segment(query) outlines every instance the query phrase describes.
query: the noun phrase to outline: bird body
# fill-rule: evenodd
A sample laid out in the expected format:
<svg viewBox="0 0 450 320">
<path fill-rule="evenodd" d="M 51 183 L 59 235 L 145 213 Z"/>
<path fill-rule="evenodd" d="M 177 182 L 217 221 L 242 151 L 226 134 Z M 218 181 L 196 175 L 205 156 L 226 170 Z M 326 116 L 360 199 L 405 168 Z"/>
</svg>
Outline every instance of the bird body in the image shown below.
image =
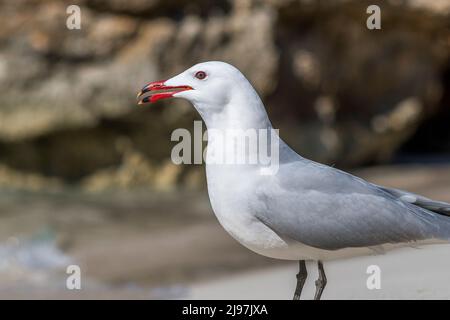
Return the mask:
<svg viewBox="0 0 450 320">
<path fill-rule="evenodd" d="M 206 169 L 208 192 L 213 211 L 226 231 L 244 246 L 262 255 L 278 259 L 299 260 L 327 260 L 358 255 L 381 253 L 394 248 L 432 243 L 448 242 L 450 238 L 450 204 L 429 199 L 405 191 L 378 186 L 340 170 L 304 158 L 296 153 L 276 134 L 270 142 L 271 146 L 277 145 L 279 157 L 276 170 L 271 174 L 263 174 L 268 165 L 259 163 L 226 164 L 213 162 L 214 155 L 222 152 L 231 158 L 240 157 L 249 158 L 257 149 L 241 149 L 231 148 L 215 132 L 232 129 L 247 130 L 273 130 L 262 101 L 248 80 L 234 66 L 221 62 L 208 62 L 198 64 L 167 81 L 151 83 L 144 87 L 140 95 L 159 89 L 180 89 L 164 94 L 161 98 L 172 96 L 189 100 L 201 115 L 208 129 L 208 139 Z M 320 283 L 326 283 L 323 267 L 319 261 L 319 269 L 323 274 Z M 144 98 L 141 102 L 154 101 L 157 94 L 151 98 Z M 298 284 L 301 293 L 304 281 Z M 300 264 L 300 275 L 303 271 L 304 265 Z M 296 289 L 296 297 L 301 296 Z"/>
<path fill-rule="evenodd" d="M 224 229 L 244 246 L 258 253 L 272 258 L 294 260 L 328 260 L 359 255 L 378 254 L 398 247 L 445 242 L 450 233 L 450 218 L 427 210 L 394 197 L 375 185 L 336 169 L 299 157 L 291 162 L 281 163 L 278 172 L 273 175 L 260 175 L 260 168 L 255 167 L 242 170 L 230 166 L 206 165 L 208 193 L 213 210 Z"/>
</svg>

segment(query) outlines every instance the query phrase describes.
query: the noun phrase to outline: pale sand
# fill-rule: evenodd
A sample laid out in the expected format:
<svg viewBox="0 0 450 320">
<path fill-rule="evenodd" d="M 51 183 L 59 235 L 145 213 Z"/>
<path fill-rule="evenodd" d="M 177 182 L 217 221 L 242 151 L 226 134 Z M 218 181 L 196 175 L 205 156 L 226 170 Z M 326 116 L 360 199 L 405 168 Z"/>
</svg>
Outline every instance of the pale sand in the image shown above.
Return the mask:
<svg viewBox="0 0 450 320">
<path fill-rule="evenodd" d="M 402 249 L 378 256 L 360 257 L 344 260 L 327 262 L 325 266 L 328 282 L 322 297 L 324 299 L 450 299 L 450 245 L 435 245 L 417 249 Z M 191 286 L 188 294 L 182 298 L 201 299 L 291 299 L 296 285 L 297 264 L 287 262 L 285 267 L 278 267 L 266 270 L 246 272 L 238 275 L 226 277 L 217 280 L 204 283 L 198 283 Z M 315 263 L 307 264 L 308 272 L 308 278 L 302 294 L 302 299 L 313 299 L 315 288 L 314 282 L 317 277 L 317 268 Z M 379 265 L 381 272 L 381 289 L 368 290 L 366 283 L 369 276 L 366 272 L 369 265 Z"/>
<path fill-rule="evenodd" d="M 79 193 L 73 190 L 53 194 L 0 190 L 0 299 L 28 298 L 89 299 L 212 298 L 290 299 L 293 293 L 297 269 L 295 263 L 274 260 L 260 256 L 241 246 L 224 231 L 211 211 L 206 191 L 158 193 L 148 190 L 104 193 L 95 195 Z M 413 248 L 404 252 L 393 252 L 383 256 L 358 258 L 325 264 L 329 282 L 323 298 L 353 299 L 358 298 L 410 298 L 414 299 L 433 298 L 450 298 L 450 246 L 436 246 L 418 250 Z M 381 167 L 361 170 L 357 174 L 379 184 L 410 190 L 443 201 L 450 201 L 450 166 L 446 165 Z M 65 256 L 81 267 L 83 278 L 83 290 L 71 292 L 65 288 L 65 265 L 55 270 L 48 268 L 35 270 L 36 259 L 46 263 L 41 250 L 55 250 L 54 254 Z M 378 264 L 382 271 L 382 289 L 370 291 L 366 288 L 366 267 L 371 264 Z M 317 270 L 315 266 L 309 266 L 310 277 L 304 292 L 304 298 L 312 298 Z M 35 258 L 24 263 L 23 253 Z M 32 246 L 44 240 L 44 247 L 40 249 Z M 22 252 L 22 256 L 16 257 L 18 252 Z"/>
</svg>

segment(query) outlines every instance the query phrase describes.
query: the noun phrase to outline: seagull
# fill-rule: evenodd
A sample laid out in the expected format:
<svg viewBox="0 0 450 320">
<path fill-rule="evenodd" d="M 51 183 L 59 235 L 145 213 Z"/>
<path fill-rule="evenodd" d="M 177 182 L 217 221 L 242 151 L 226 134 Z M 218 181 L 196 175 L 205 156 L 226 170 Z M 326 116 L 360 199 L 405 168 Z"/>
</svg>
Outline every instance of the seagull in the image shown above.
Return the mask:
<svg viewBox="0 0 450 320">
<path fill-rule="evenodd" d="M 138 94 L 139 104 L 146 104 L 173 97 L 186 99 L 191 102 L 202 118 L 208 130 L 208 142 L 206 160 L 207 187 L 211 206 L 219 222 L 228 233 L 245 247 L 257 253 L 271 258 L 298 261 L 299 267 L 293 300 L 299 300 L 307 276 L 306 261 L 317 261 L 319 274 L 314 299 L 320 299 L 327 282 L 323 261 L 361 255 L 371 255 L 406 246 L 415 247 L 424 244 L 447 243 L 450 239 L 450 204 L 434 200 L 409 192 L 377 185 L 345 172 L 307 159 L 298 154 L 277 135 L 271 145 L 278 145 L 278 168 L 270 174 L 264 174 L 263 170 L 268 164 L 256 163 L 233 164 L 225 163 L 214 163 L 209 161 L 215 151 L 222 150 L 232 156 L 239 152 L 244 152 L 248 156 L 256 150 L 250 148 L 240 149 L 226 147 L 223 139 L 209 138 L 209 132 L 231 129 L 250 130 L 274 130 L 262 101 L 252 85 L 237 68 L 225 62 L 211 61 L 197 64 L 168 80 L 149 82 Z"/>
</svg>

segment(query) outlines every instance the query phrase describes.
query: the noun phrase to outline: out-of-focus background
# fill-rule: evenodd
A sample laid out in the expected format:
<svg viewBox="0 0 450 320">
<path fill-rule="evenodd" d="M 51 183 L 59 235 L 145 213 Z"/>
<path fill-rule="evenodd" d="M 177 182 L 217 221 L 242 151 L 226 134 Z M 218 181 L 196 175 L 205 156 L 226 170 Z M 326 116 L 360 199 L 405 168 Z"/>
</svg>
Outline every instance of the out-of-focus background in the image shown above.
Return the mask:
<svg viewBox="0 0 450 320">
<path fill-rule="evenodd" d="M 15 0 L 0 0 L 0 247 L 0 298 L 290 298 L 295 284 L 295 264 L 263 258 L 243 248 L 222 230 L 210 209 L 202 165 L 175 166 L 170 159 L 172 131 L 177 128 L 193 129 L 193 120 L 200 119 L 188 102 L 175 100 L 143 108 L 136 106 L 135 93 L 148 81 L 167 78 L 200 61 L 221 60 L 234 64 L 249 78 L 263 98 L 274 126 L 280 129 L 280 135 L 302 155 L 353 172 L 372 181 L 425 194 L 439 200 L 450 201 L 450 0 L 397 0 L 387 1 L 249 0 L 191 1 L 179 0 Z M 327 298 L 448 298 L 450 255 L 449 247 L 428 248 L 414 251 L 331 263 Z M 386 282 L 382 290 L 368 291 L 365 286 L 366 268 L 370 264 L 385 265 Z M 65 268 L 72 263 L 82 267 L 82 290 L 67 291 Z M 366 8 L 373 3 L 381 7 L 381 30 L 368 30 Z M 81 30 L 68 30 L 66 7 L 75 4 L 81 7 Z"/>
</svg>

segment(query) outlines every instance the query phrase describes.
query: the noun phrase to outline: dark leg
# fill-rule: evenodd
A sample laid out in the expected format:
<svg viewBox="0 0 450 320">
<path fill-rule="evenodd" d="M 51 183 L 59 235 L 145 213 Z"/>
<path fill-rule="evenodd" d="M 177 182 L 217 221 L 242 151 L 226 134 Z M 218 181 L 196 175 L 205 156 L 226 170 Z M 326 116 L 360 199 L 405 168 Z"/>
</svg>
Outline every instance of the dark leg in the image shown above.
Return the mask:
<svg viewBox="0 0 450 320">
<path fill-rule="evenodd" d="M 318 266 L 319 276 L 315 283 L 316 287 L 316 290 L 314 299 L 316 300 L 320 300 L 322 293 L 326 285 L 327 281 L 327 280 L 323 266 L 323 263 L 320 261 L 318 261 Z"/>
<path fill-rule="evenodd" d="M 293 300 L 300 300 L 301 293 L 305 282 L 307 277 L 307 271 L 306 267 L 305 260 L 300 260 L 299 263 L 299 271 L 297 275 L 296 274 L 297 280 L 297 284 L 294 295 Z"/>
</svg>

